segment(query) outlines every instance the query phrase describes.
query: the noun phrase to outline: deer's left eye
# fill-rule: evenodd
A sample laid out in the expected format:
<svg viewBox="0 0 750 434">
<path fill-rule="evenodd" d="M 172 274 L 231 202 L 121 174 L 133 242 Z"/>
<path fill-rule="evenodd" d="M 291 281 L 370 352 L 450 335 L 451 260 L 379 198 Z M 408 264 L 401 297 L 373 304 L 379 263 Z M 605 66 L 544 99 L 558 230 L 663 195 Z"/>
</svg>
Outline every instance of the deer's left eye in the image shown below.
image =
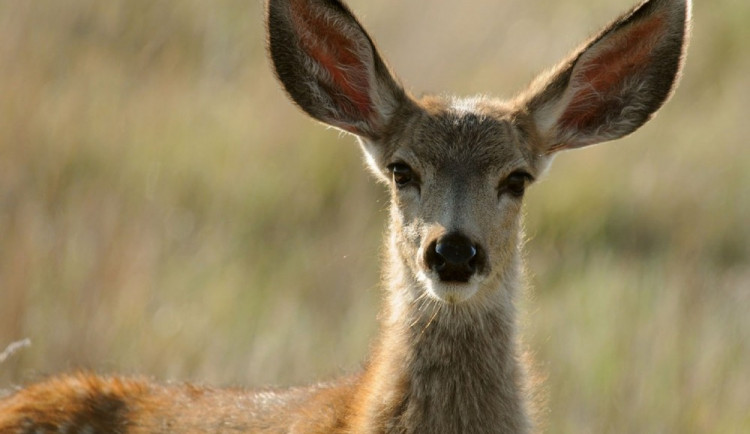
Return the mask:
<svg viewBox="0 0 750 434">
<path fill-rule="evenodd" d="M 528 184 L 533 178 L 528 173 L 521 171 L 517 171 L 512 173 L 502 181 L 499 187 L 499 194 L 507 193 L 518 198 L 522 197 Z"/>
</svg>

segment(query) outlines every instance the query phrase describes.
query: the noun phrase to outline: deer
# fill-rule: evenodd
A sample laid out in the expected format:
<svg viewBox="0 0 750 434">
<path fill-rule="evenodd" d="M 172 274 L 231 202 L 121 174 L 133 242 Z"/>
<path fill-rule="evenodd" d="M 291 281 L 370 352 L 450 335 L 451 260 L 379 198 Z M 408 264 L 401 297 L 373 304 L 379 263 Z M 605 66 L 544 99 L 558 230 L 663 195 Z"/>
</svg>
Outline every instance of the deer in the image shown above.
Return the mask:
<svg viewBox="0 0 750 434">
<path fill-rule="evenodd" d="M 0 433 L 80 432 L 147 433 L 187 432 L 330 433 L 527 433 L 536 430 L 529 370 L 521 350 L 516 303 L 524 285 L 522 206 L 525 190 L 541 177 L 557 153 L 617 139 L 632 133 L 652 118 L 673 93 L 683 68 L 691 20 L 690 0 L 646 0 L 610 23 L 558 64 L 535 79 L 528 88 L 506 101 L 483 95 L 465 98 L 428 95 L 418 98 L 407 92 L 381 57 L 373 41 L 349 8 L 341 0 L 269 0 L 266 6 L 267 47 L 273 69 L 287 95 L 303 111 L 316 120 L 355 136 L 371 172 L 390 191 L 390 211 L 384 246 L 383 297 L 379 334 L 362 371 L 330 382 L 289 389 L 227 389 L 187 384 L 163 384 L 144 378 L 94 375 L 87 373 L 62 374 L 19 389 L 0 400 Z"/>
</svg>

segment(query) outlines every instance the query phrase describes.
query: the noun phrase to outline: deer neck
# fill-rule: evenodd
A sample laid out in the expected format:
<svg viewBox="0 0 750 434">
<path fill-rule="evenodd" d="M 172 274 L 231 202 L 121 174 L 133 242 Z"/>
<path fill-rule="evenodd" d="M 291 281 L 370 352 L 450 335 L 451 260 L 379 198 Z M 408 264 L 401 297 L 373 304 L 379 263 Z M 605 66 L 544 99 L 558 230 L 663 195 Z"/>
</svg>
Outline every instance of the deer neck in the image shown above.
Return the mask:
<svg viewBox="0 0 750 434">
<path fill-rule="evenodd" d="M 388 282 L 386 306 L 382 315 L 381 335 L 371 361 L 362 378 L 364 399 L 359 399 L 360 422 L 356 432 L 397 432 L 401 433 L 432 432 L 528 432 L 524 401 L 524 373 L 518 359 L 514 299 L 519 287 L 521 267 L 518 251 L 514 250 L 505 271 L 489 281 L 478 295 L 479 301 L 446 306 L 422 295 L 420 284 L 407 270 L 403 262 L 394 259 L 392 248 L 387 270 Z"/>
</svg>

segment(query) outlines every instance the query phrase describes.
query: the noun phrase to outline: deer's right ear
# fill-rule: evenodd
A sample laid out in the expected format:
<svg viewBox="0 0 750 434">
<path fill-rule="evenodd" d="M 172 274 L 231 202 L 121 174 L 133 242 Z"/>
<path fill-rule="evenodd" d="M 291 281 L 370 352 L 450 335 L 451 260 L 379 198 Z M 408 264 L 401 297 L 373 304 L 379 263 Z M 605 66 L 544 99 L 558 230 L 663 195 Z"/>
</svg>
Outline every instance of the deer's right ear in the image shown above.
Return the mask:
<svg viewBox="0 0 750 434">
<path fill-rule="evenodd" d="M 407 97 L 378 54 L 371 39 L 347 7 L 338 0 L 270 0 L 267 9 L 268 48 L 277 76 L 290 96 L 303 110 L 316 119 L 333 126 L 372 140 L 378 139 L 386 128 L 393 114 Z"/>
</svg>

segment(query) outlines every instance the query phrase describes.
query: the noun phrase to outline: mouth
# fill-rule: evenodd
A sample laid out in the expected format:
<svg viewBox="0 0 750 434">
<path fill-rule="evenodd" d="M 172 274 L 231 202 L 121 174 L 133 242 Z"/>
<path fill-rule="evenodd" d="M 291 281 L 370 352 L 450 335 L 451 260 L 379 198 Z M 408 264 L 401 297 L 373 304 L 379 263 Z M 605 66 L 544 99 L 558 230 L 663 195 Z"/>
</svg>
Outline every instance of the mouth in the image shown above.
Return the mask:
<svg viewBox="0 0 750 434">
<path fill-rule="evenodd" d="M 478 275 L 474 275 L 466 281 L 444 281 L 435 276 L 431 276 L 421 270 L 417 275 L 419 282 L 423 284 L 428 296 L 435 300 L 449 304 L 459 304 L 469 299 L 478 292 L 482 278 Z"/>
</svg>

